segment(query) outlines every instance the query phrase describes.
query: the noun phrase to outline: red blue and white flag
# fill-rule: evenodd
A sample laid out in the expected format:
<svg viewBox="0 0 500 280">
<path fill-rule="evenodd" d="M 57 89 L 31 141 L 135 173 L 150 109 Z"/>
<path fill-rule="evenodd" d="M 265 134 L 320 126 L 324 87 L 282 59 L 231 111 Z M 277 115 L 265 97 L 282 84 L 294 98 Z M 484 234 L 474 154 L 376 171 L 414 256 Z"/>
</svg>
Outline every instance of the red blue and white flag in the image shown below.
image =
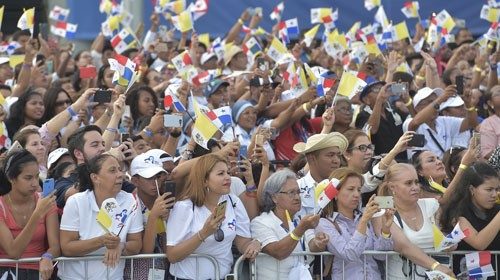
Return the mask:
<svg viewBox="0 0 500 280">
<path fill-rule="evenodd" d="M 263 50 L 262 49 L 262 48 L 258 42 L 254 37 L 251 37 L 250 39 L 245 42 L 245 44 L 243 44 L 242 49 L 244 53 L 253 57 L 254 56 Z"/>
<path fill-rule="evenodd" d="M 317 87 L 317 95 L 321 97 L 321 96 L 325 96 L 326 92 L 327 92 L 335 85 L 335 81 L 336 80 L 323 77 L 319 77 Z"/>
<path fill-rule="evenodd" d="M 230 107 L 228 106 L 224 106 L 213 110 L 214 111 L 218 118 L 222 123 L 224 127 L 226 127 L 232 125 L 232 114 L 231 116 L 232 111 Z"/>
<path fill-rule="evenodd" d="M 291 36 L 295 36 L 299 34 L 299 29 L 298 22 L 297 18 L 293 18 L 279 23 L 279 36 L 282 41 L 288 43 L 290 42 L 290 38 Z"/>
<path fill-rule="evenodd" d="M 70 11 L 69 9 L 65 9 L 60 7 L 56 5 L 50 12 L 49 14 L 49 18 L 58 21 L 66 21 Z"/>
<path fill-rule="evenodd" d="M 111 39 L 111 44 L 117 53 L 121 54 L 122 53 L 126 50 L 133 47 L 135 45 L 136 41 L 135 37 L 132 33 L 132 32 L 127 29 L 129 28 L 124 28 L 116 35 Z"/>
<path fill-rule="evenodd" d="M 465 255 L 466 261 L 466 265 L 468 272 L 469 279 L 481 279 L 496 275 L 491 264 L 491 253 L 487 251 L 482 251 L 480 252 L 476 252 L 470 253 Z"/>
<path fill-rule="evenodd" d="M 271 14 L 270 13 L 270 18 L 273 20 L 279 21 L 281 20 L 281 16 L 284 9 L 284 2 L 280 2 L 273 10 Z"/>
<path fill-rule="evenodd" d="M 73 24 L 62 21 L 57 21 L 56 24 L 51 26 L 51 33 L 58 36 L 69 39 L 73 39 L 75 37 L 78 26 L 77 24 Z"/>
<path fill-rule="evenodd" d="M 318 188 L 323 190 L 317 196 L 317 208 L 322 209 L 332 200 L 333 200 L 336 195 L 337 197 L 338 191 L 337 187 L 340 183 L 339 179 L 334 178 L 329 181 L 327 180 L 323 180 L 326 182 L 321 182 L 319 185 L 322 183 L 326 183 L 326 186 L 321 186 Z"/>
<path fill-rule="evenodd" d="M 135 78 L 137 77 L 135 69 L 137 64 L 135 63 L 127 57 L 122 55 L 116 54 L 114 58 L 107 59 L 109 63 L 111 70 L 115 71 L 113 78 L 113 83 L 118 84 L 125 87 L 129 87 L 135 82 Z"/>
</svg>

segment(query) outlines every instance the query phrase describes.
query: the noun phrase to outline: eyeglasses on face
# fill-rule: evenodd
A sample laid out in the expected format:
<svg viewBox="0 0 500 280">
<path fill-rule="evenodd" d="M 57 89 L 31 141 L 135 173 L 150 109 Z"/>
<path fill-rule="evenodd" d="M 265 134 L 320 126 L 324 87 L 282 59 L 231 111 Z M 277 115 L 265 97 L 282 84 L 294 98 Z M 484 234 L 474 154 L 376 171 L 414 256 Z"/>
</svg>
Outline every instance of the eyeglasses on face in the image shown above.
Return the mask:
<svg viewBox="0 0 500 280">
<path fill-rule="evenodd" d="M 280 194 L 284 194 L 288 196 L 290 198 L 294 198 L 296 196 L 300 196 L 301 192 L 300 190 L 293 190 L 291 191 L 279 191 Z"/>
<path fill-rule="evenodd" d="M 70 105 L 72 104 L 71 100 L 67 99 L 69 100 L 65 100 L 57 101 L 55 102 L 55 106 Z"/>
<path fill-rule="evenodd" d="M 356 147 L 351 148 L 353 149 L 357 149 L 362 152 L 366 152 L 369 148 L 372 151 L 374 151 L 375 146 L 372 144 L 367 144 L 369 145 L 363 144 Z"/>
</svg>

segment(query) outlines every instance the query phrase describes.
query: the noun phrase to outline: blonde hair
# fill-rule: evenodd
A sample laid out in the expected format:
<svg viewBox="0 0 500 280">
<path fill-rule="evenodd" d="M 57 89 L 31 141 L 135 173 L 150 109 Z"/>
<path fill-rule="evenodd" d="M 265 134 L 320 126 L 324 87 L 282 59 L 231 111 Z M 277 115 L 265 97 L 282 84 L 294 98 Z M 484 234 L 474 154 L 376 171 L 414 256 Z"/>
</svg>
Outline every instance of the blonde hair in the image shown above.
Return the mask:
<svg viewBox="0 0 500 280">
<path fill-rule="evenodd" d="M 382 196 L 392 196 L 392 192 L 389 188 L 389 183 L 393 182 L 397 176 L 399 176 L 401 172 L 405 171 L 406 170 L 415 170 L 415 167 L 413 165 L 405 163 L 398 163 L 391 165 L 387 170 L 384 179 L 384 181 L 379 185 L 377 195 Z"/>
<path fill-rule="evenodd" d="M 335 170 L 331 173 L 329 178 L 330 180 L 334 178 L 339 180 L 340 182 L 338 186 L 337 185 L 337 190 L 341 191 L 340 190 L 347 179 L 351 177 L 354 177 L 359 179 L 362 186 L 364 183 L 364 179 L 362 175 L 350 168 L 346 167 L 342 167 Z M 334 212 L 338 211 L 337 203 L 336 203 L 335 199 L 332 199 L 324 208 L 322 212 L 322 217 L 331 217 Z"/>
<path fill-rule="evenodd" d="M 192 168 L 188 178 L 188 181 L 185 187 L 180 196 L 183 199 L 190 199 L 196 206 L 200 207 L 204 204 L 206 197 L 206 187 L 205 182 L 208 178 L 210 173 L 216 164 L 220 162 L 227 164 L 226 159 L 216 154 L 211 153 L 200 157 Z"/>
</svg>

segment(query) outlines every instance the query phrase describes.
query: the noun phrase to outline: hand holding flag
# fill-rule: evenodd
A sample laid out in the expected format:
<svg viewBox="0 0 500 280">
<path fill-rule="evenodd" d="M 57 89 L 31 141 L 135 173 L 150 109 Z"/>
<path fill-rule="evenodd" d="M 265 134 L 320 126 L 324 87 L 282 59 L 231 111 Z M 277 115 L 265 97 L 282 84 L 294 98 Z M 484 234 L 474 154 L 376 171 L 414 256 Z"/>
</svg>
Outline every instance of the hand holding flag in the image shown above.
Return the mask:
<svg viewBox="0 0 500 280">
<path fill-rule="evenodd" d="M 337 188 L 340 183 L 339 179 L 334 178 L 330 180 L 324 180 L 318 184 L 315 188 L 315 196 L 317 203 L 316 203 L 318 211 L 316 212 L 319 214 L 323 208 L 327 206 L 330 201 L 334 199 L 334 198 L 338 193 L 338 192 Z"/>
</svg>

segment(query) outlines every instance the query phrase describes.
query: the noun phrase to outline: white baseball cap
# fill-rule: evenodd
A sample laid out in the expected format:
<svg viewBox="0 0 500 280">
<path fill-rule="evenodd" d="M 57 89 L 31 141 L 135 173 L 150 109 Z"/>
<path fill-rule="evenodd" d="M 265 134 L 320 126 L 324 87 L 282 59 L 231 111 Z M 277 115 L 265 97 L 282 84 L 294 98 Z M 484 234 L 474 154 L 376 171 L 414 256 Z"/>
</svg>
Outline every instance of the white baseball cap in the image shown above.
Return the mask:
<svg viewBox="0 0 500 280">
<path fill-rule="evenodd" d="M 216 57 L 216 54 L 213 52 L 206 52 L 204 53 L 203 53 L 200 59 L 200 63 L 203 64 L 207 63 L 206 62 L 212 58 Z"/>
<path fill-rule="evenodd" d="M 173 157 L 163 150 L 159 149 L 151 149 L 144 153 L 145 154 L 149 157 L 153 155 L 154 161 L 152 162 L 160 166 L 164 166 L 162 164 L 165 162 L 169 161 L 173 161 Z"/>
<path fill-rule="evenodd" d="M 144 178 L 150 178 L 162 172 L 166 172 L 162 167 L 162 166 L 155 162 L 154 156 L 144 153 L 137 156 L 132 160 L 130 168 L 130 175 L 133 176 L 138 175 Z"/>
<path fill-rule="evenodd" d="M 417 92 L 413 98 L 413 106 L 416 107 L 420 102 L 428 97 L 433 93 L 436 93 L 437 96 L 439 96 L 443 94 L 444 92 L 444 90 L 440 88 L 438 88 L 432 89 L 428 87 L 425 87 L 421 89 L 417 91 Z"/>
<path fill-rule="evenodd" d="M 47 165 L 47 169 L 51 169 L 49 168 L 55 163 L 64 155 L 69 155 L 69 152 L 67 148 L 59 148 L 49 153 L 48 158 Z"/>
<path fill-rule="evenodd" d="M 463 100 L 460 96 L 456 95 L 449 98 L 447 100 L 441 104 L 439 110 L 441 111 L 447 108 L 452 107 L 457 107 L 462 106 L 465 104 Z"/>
</svg>

